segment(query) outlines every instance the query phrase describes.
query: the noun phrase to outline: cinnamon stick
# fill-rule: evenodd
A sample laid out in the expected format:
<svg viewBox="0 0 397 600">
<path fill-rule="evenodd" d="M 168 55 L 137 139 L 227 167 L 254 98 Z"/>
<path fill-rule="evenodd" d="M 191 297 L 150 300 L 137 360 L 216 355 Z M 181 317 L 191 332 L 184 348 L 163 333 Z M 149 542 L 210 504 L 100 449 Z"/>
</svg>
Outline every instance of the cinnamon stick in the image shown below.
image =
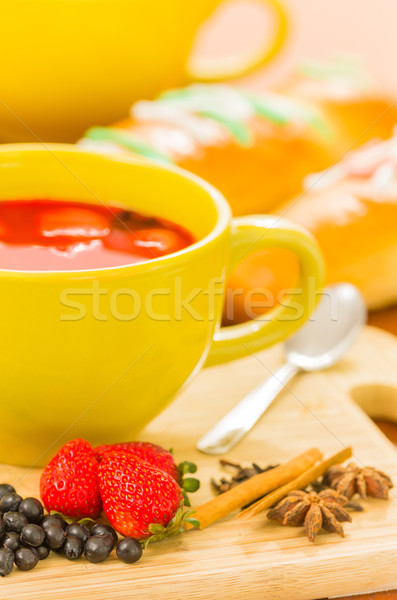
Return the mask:
<svg viewBox="0 0 397 600">
<path fill-rule="evenodd" d="M 234 511 L 266 494 L 271 491 L 276 489 L 295 478 L 317 462 L 322 459 L 322 454 L 318 449 L 313 448 L 281 465 L 263 473 L 258 474 L 198 507 L 195 511 L 193 518 L 199 520 L 201 530 L 221 518 L 226 516 Z M 192 526 L 186 523 L 186 529 L 190 529 Z"/>
<path fill-rule="evenodd" d="M 317 465 L 310 468 L 296 478 L 275 490 L 259 500 L 254 504 L 239 513 L 236 517 L 246 520 L 251 518 L 260 512 L 272 506 L 280 501 L 289 493 L 293 491 L 302 489 L 324 474 L 332 465 L 342 463 L 352 456 L 352 447 L 347 447 Z"/>
</svg>

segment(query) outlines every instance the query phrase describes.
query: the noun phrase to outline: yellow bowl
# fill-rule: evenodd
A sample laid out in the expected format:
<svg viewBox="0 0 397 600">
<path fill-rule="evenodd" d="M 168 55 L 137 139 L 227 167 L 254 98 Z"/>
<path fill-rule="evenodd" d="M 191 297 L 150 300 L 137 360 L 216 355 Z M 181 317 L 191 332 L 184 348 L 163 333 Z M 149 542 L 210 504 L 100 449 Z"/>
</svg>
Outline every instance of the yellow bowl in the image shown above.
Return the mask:
<svg viewBox="0 0 397 600">
<path fill-rule="evenodd" d="M 317 246 L 309 236 L 294 226 L 271 217 L 245 217 L 231 221 L 229 205 L 214 188 L 194 176 L 176 168 L 163 167 L 132 158 L 102 156 L 65 145 L 5 145 L 0 148 L 0 200 L 50 198 L 118 205 L 144 213 L 166 218 L 182 225 L 193 233 L 197 242 L 182 251 L 138 264 L 84 271 L 44 272 L 0 271 L 0 330 L 2 334 L 0 353 L 0 393 L 3 428 L 0 438 L 0 461 L 22 464 L 42 464 L 68 439 L 81 435 L 95 444 L 132 439 L 140 429 L 163 409 L 185 382 L 195 374 L 209 355 L 208 361 L 214 363 L 244 355 L 282 339 L 303 322 L 314 307 L 313 293 L 323 282 L 323 263 Z M 283 246 L 297 252 L 301 265 L 302 303 L 296 311 L 296 302 L 286 303 L 264 319 L 225 329 L 219 328 L 227 263 L 232 266 L 247 252 L 272 245 Z"/>
<path fill-rule="evenodd" d="M 105 125 L 125 117 L 132 102 L 140 98 L 150 98 L 166 88 L 181 85 L 189 79 L 219 79 L 244 73 L 267 61 L 277 53 L 285 38 L 286 22 L 284 11 L 278 0 L 261 0 L 275 16 L 274 33 L 256 56 L 222 61 L 202 61 L 198 64 L 187 60 L 198 27 L 213 11 L 222 0 L 2 0 L 0 16 L 0 53 L 2 57 L 0 73 L 0 142 L 76 141 L 90 125 Z"/>
</svg>

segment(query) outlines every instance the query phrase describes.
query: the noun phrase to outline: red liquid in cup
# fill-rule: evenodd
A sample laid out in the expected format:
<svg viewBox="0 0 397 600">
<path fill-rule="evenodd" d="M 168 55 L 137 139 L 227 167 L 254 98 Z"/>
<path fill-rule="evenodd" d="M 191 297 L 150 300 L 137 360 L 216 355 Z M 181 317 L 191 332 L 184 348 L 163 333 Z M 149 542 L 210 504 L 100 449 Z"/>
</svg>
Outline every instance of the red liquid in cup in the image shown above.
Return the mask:
<svg viewBox="0 0 397 600">
<path fill-rule="evenodd" d="M 181 227 L 165 219 L 141 215 L 135 212 L 113 207 L 94 205 L 64 201 L 46 200 L 0 201 L 0 269 L 28 271 L 51 271 L 82 270 L 121 266 L 154 259 L 180 250 L 192 244 L 195 240 L 190 233 Z"/>
</svg>

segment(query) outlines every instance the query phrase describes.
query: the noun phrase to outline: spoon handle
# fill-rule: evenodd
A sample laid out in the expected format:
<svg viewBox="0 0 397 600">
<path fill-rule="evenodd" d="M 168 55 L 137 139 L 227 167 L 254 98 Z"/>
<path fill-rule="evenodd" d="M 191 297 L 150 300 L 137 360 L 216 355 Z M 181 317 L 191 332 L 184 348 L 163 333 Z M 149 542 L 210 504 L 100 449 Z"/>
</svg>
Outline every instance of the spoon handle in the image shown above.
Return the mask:
<svg viewBox="0 0 397 600">
<path fill-rule="evenodd" d="M 267 409 L 283 388 L 292 378 L 296 374 L 301 370 L 298 366 L 286 363 L 271 376 L 268 380 L 261 384 L 249 393 L 212 428 L 203 436 L 198 441 L 196 446 L 199 451 L 209 454 L 222 454 L 227 452 L 236 445 L 247 432 L 252 428 Z"/>
</svg>

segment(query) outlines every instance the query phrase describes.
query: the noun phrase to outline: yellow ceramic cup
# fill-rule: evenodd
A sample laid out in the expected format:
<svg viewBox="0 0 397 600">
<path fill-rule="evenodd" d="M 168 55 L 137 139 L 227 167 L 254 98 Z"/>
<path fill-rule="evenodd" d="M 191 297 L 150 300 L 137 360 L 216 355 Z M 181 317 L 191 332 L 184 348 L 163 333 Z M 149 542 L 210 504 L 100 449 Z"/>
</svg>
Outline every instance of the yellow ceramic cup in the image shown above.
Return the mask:
<svg viewBox="0 0 397 600">
<path fill-rule="evenodd" d="M 190 79 L 218 80 L 245 73 L 270 60 L 282 46 L 286 32 L 286 16 L 280 0 L 261 0 L 266 10 L 273 13 L 275 22 L 271 39 L 265 40 L 263 47 L 257 56 L 243 59 L 239 56 L 221 61 L 200 61 L 188 60 L 197 29 L 223 0 L 2 0 L 0 15 L 0 53 L 2 57 L 0 73 L 0 142 L 76 141 L 88 127 L 95 124 L 106 125 L 125 117 L 133 100 L 151 98 L 168 87 L 184 85 Z"/>
<path fill-rule="evenodd" d="M 3 427 L 0 438 L 0 461 L 21 464 L 42 464 L 67 440 L 81 435 L 95 444 L 134 439 L 139 430 L 165 407 L 184 383 L 192 377 L 205 362 L 215 363 L 239 357 L 281 340 L 304 322 L 313 308 L 313 295 L 307 292 L 323 285 L 323 263 L 316 243 L 299 228 L 273 217 L 259 216 L 231 219 L 230 209 L 221 194 L 205 182 L 182 170 L 160 166 L 132 158 L 102 156 L 65 145 L 5 145 L 0 148 L 0 200 L 46 198 L 77 200 L 95 204 L 111 204 L 169 219 L 184 226 L 195 235 L 196 243 L 179 252 L 138 264 L 84 271 L 42 272 L 0 271 L 0 395 Z M 292 249 L 300 259 L 303 302 L 298 308 L 292 301 L 263 319 L 225 329 L 219 328 L 226 271 L 248 252 L 275 245 Z"/>
</svg>

